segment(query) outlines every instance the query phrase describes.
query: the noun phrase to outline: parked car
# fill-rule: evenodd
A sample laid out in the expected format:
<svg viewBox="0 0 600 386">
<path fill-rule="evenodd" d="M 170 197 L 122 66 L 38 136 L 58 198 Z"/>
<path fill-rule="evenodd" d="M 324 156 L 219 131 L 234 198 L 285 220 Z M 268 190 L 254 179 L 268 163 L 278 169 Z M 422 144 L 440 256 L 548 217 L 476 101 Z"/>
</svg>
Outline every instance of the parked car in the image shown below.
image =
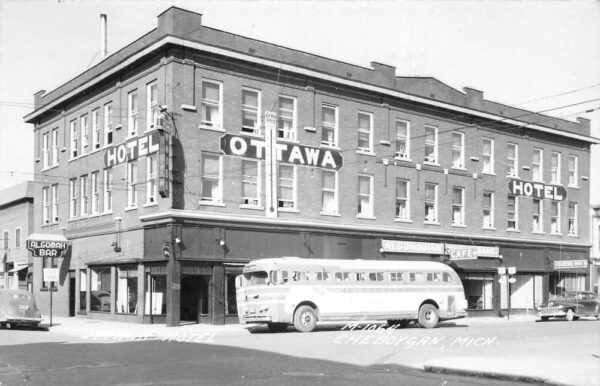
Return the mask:
<svg viewBox="0 0 600 386">
<path fill-rule="evenodd" d="M 568 321 L 576 320 L 580 317 L 585 316 L 594 316 L 600 319 L 600 297 L 593 292 L 577 291 L 568 291 L 558 295 L 553 299 L 549 300 L 547 305 L 537 306 L 538 316 L 542 321 L 546 321 L 551 317 L 564 317 Z"/>
<path fill-rule="evenodd" d="M 38 324 L 42 321 L 41 314 L 35 303 L 33 294 L 24 290 L 14 289 L 0 289 L 0 326 L 12 328 L 13 326 L 20 325 L 25 325 L 33 328 L 37 328 Z"/>
</svg>

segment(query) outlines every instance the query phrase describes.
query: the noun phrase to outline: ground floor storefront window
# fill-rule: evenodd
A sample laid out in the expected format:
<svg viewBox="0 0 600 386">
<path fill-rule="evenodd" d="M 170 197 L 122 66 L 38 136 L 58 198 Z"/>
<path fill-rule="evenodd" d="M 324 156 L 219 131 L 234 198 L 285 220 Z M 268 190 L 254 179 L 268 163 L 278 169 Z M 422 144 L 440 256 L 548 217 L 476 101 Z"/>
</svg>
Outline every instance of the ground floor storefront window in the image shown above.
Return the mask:
<svg viewBox="0 0 600 386">
<path fill-rule="evenodd" d="M 543 275 L 523 274 L 512 275 L 516 282 L 510 284 L 510 308 L 533 309 L 537 303 L 538 304 L 542 303 L 543 299 Z M 506 275 L 500 282 L 500 290 L 501 306 L 503 309 L 508 308 L 507 286 L 508 286 Z"/>
<path fill-rule="evenodd" d="M 110 312 L 112 303 L 111 296 L 111 267 L 95 267 L 91 269 L 90 286 L 91 297 L 90 304 L 90 311 Z"/>
<path fill-rule="evenodd" d="M 493 309 L 493 292 L 492 288 L 493 286 L 494 274 L 489 273 L 470 273 L 463 276 L 462 280 L 468 304 L 468 309 L 477 310 L 489 310 Z"/>
<path fill-rule="evenodd" d="M 586 274 L 576 273 L 569 273 L 557 272 L 550 275 L 550 283 L 549 288 L 551 296 L 567 291 L 583 291 L 587 290 L 586 285 Z"/>
<path fill-rule="evenodd" d="M 87 269 L 83 269 L 79 271 L 80 273 L 80 290 L 79 294 L 80 300 L 80 308 L 79 306 L 80 311 L 86 311 L 86 307 L 87 301 L 86 302 L 87 286 L 88 282 L 87 279 Z"/>
<path fill-rule="evenodd" d="M 116 312 L 119 313 L 130 314 L 137 313 L 138 299 L 137 300 L 138 280 L 137 267 L 118 267 L 117 270 L 116 297 Z"/>
<path fill-rule="evenodd" d="M 226 296 L 225 301 L 226 302 L 225 313 L 228 316 L 234 316 L 238 314 L 237 305 L 236 292 L 235 281 L 236 277 L 242 273 L 242 267 L 225 267 L 226 280 L 225 281 L 225 292 Z"/>
<path fill-rule="evenodd" d="M 151 266 L 146 268 L 145 285 L 144 314 L 149 315 L 166 315 L 166 302 L 167 292 L 166 294 L 167 285 L 166 266 Z"/>
</svg>

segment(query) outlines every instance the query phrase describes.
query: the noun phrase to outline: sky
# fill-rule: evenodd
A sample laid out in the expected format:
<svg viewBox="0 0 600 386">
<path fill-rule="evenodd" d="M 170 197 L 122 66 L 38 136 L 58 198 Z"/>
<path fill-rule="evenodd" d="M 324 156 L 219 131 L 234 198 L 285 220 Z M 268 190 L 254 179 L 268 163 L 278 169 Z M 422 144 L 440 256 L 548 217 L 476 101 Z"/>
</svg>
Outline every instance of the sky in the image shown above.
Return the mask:
<svg viewBox="0 0 600 386">
<path fill-rule="evenodd" d="M 203 25 L 366 67 L 372 60 L 395 66 L 398 76 L 432 76 L 458 90 L 469 87 L 483 91 L 486 99 L 538 112 L 551 109 L 547 114 L 570 120 L 581 117 L 592 120 L 592 135 L 600 138 L 600 1 L 392 1 L 386 0 L 358 1 L 129 1 L 93 0 L 67 1 L 36 1 L 0 0 L 0 190 L 33 177 L 33 126 L 23 123 L 23 117 L 33 110 L 33 94 L 42 89 L 51 91 L 100 61 L 100 13 L 108 16 L 108 51 L 113 53 L 156 27 L 158 15 L 172 5 L 203 14 Z M 591 175 L 591 202 L 600 205 L 600 172 Z M 600 144 L 593 148 L 592 166 L 600 163 Z"/>
</svg>

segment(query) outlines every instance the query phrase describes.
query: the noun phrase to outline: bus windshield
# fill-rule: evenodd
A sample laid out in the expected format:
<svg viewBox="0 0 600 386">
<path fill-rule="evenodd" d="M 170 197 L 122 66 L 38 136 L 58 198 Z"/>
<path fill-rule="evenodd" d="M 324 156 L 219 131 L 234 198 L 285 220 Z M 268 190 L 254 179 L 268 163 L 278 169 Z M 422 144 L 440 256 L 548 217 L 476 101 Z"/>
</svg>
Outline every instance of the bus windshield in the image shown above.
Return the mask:
<svg viewBox="0 0 600 386">
<path fill-rule="evenodd" d="M 265 271 L 258 271 L 254 272 L 247 272 L 243 274 L 245 278 L 249 284 L 250 285 L 263 285 L 268 283 L 268 273 Z"/>
</svg>

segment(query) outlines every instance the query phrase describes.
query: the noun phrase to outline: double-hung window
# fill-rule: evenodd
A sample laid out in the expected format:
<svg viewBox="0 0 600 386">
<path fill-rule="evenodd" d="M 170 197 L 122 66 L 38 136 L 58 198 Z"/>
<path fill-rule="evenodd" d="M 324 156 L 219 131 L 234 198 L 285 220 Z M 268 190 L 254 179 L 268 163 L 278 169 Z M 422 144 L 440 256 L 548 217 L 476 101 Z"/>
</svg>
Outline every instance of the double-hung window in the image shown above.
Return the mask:
<svg viewBox="0 0 600 386">
<path fill-rule="evenodd" d="M 21 229 L 22 228 L 19 227 L 15 228 L 15 248 L 20 248 L 21 246 L 21 241 L 22 237 L 21 233 Z"/>
<path fill-rule="evenodd" d="M 537 181 L 543 181 L 543 150 L 534 147 L 532 157 L 532 180 Z"/>
<path fill-rule="evenodd" d="M 204 80 L 202 83 L 201 116 L 201 127 L 218 130 L 222 130 L 222 84 L 219 82 L 215 82 Z"/>
<path fill-rule="evenodd" d="M 80 117 L 81 135 L 81 154 L 86 154 L 89 150 L 89 121 L 88 116 L 87 114 Z"/>
<path fill-rule="evenodd" d="M 222 204 L 222 169 L 221 165 L 222 161 L 222 157 L 214 154 L 203 154 L 202 156 L 201 203 Z"/>
<path fill-rule="evenodd" d="M 519 216 L 518 211 L 519 209 L 518 204 L 518 200 L 517 196 L 509 195 L 507 202 L 507 229 L 509 230 L 518 231 L 518 218 Z"/>
<path fill-rule="evenodd" d="M 322 199 L 321 212 L 325 214 L 338 214 L 338 202 L 337 183 L 338 175 L 336 171 L 328 170 L 322 170 Z"/>
<path fill-rule="evenodd" d="M 260 173 L 260 161 L 250 160 L 242 160 L 242 189 L 241 206 L 248 206 L 259 207 L 260 205 L 261 190 Z"/>
<path fill-rule="evenodd" d="M 260 119 L 261 112 L 260 99 L 260 92 L 252 89 L 242 89 L 242 126 L 241 131 L 243 132 L 257 135 L 261 135 L 260 128 L 261 124 Z"/>
<path fill-rule="evenodd" d="M 104 145 L 107 146 L 113 144 L 113 121 L 112 123 L 113 115 L 113 110 L 112 103 L 108 103 L 104 105 Z"/>
<path fill-rule="evenodd" d="M 158 154 L 155 153 L 147 156 L 146 159 L 146 205 L 154 204 L 157 202 L 158 188 Z"/>
<path fill-rule="evenodd" d="M 483 194 L 483 203 L 482 207 L 483 215 L 483 222 L 482 226 L 489 229 L 494 228 L 494 192 L 484 191 Z"/>
<path fill-rule="evenodd" d="M 557 201 L 551 201 L 550 214 L 550 233 L 553 234 L 561 234 L 561 218 L 560 220 L 561 212 L 560 203 Z"/>
<path fill-rule="evenodd" d="M 373 151 L 372 145 L 373 129 L 373 116 L 371 113 L 359 112 L 358 115 L 358 151 L 372 153 Z"/>
<path fill-rule="evenodd" d="M 109 168 L 104 170 L 103 183 L 103 198 L 104 202 L 103 209 L 105 213 L 112 212 L 112 201 L 113 179 L 113 170 Z"/>
<path fill-rule="evenodd" d="M 510 143 L 507 144 L 506 167 L 506 176 L 518 178 L 518 145 Z"/>
<path fill-rule="evenodd" d="M 561 184 L 561 154 L 557 152 L 552 152 L 551 157 L 551 183 L 554 184 Z"/>
<path fill-rule="evenodd" d="M 577 187 L 578 185 L 578 157 L 574 155 L 569 155 L 568 162 L 568 174 L 569 178 L 568 185 L 571 187 Z"/>
<path fill-rule="evenodd" d="M 460 132 L 452 132 L 452 168 L 463 169 L 465 168 L 464 139 L 464 133 Z"/>
<path fill-rule="evenodd" d="M 543 202 L 541 199 L 537 199 L 533 198 L 533 218 L 532 231 L 536 233 L 543 233 Z"/>
<path fill-rule="evenodd" d="M 425 223 L 438 223 L 438 185 L 431 183 L 425 183 Z"/>
<path fill-rule="evenodd" d="M 396 119 L 396 124 L 395 149 L 395 156 L 400 159 L 410 159 L 410 122 L 403 120 Z"/>
<path fill-rule="evenodd" d="M 71 158 L 76 158 L 79 154 L 78 150 L 79 142 L 77 126 L 77 120 L 74 120 L 70 121 L 70 154 Z"/>
<path fill-rule="evenodd" d="M 338 140 L 338 108 L 335 106 L 323 104 L 322 107 L 322 128 L 321 143 L 322 145 L 334 147 L 337 146 Z"/>
<path fill-rule="evenodd" d="M 409 195 L 410 183 L 408 180 L 402 179 L 396 179 L 396 204 L 395 217 L 397 220 L 410 221 L 410 199 Z"/>
<path fill-rule="evenodd" d="M 283 209 L 296 209 L 297 207 L 296 201 L 297 191 L 296 166 L 282 164 L 278 164 L 278 171 L 278 208 Z"/>
<path fill-rule="evenodd" d="M 9 230 L 4 230 L 3 233 L 3 239 L 2 237 L 3 243 L 3 249 L 5 250 L 9 249 L 10 244 L 9 243 Z"/>
<path fill-rule="evenodd" d="M 50 134 L 48 133 L 44 133 L 42 137 L 43 148 L 42 152 L 42 168 L 45 169 L 49 167 L 50 165 L 50 144 L 49 142 L 50 138 Z"/>
<path fill-rule="evenodd" d="M 58 136 L 59 132 L 57 128 L 52 131 L 52 166 L 54 166 L 58 165 L 59 161 L 59 152 L 60 154 L 59 145 L 59 140 Z"/>
<path fill-rule="evenodd" d="M 69 219 L 73 219 L 77 218 L 78 204 L 77 181 L 78 180 L 74 178 L 69 180 L 69 198 L 70 202 L 69 209 Z"/>
<path fill-rule="evenodd" d="M 49 224 L 50 222 L 50 206 L 49 187 L 44 187 L 42 190 L 42 205 L 43 209 L 42 214 L 42 223 L 45 224 Z"/>
<path fill-rule="evenodd" d="M 97 171 L 92 173 L 91 174 L 91 215 L 97 215 L 101 212 L 100 207 L 100 199 L 99 176 L 99 172 Z"/>
<path fill-rule="evenodd" d="M 146 85 L 147 92 L 146 101 L 147 110 L 146 117 L 147 124 L 146 129 L 148 131 L 156 128 L 158 123 L 159 112 L 158 101 L 157 86 L 157 82 L 154 81 Z"/>
<path fill-rule="evenodd" d="M 133 208 L 137 207 L 137 177 L 138 173 L 136 161 L 131 161 L 127 163 L 126 173 L 127 191 L 127 208 Z"/>
<path fill-rule="evenodd" d="M 101 134 L 99 118 L 99 109 L 94 109 L 91 114 L 92 134 L 92 150 L 100 149 L 101 145 Z"/>
<path fill-rule="evenodd" d="M 279 96 L 278 101 L 278 112 L 277 137 L 280 138 L 290 140 L 296 140 L 296 135 L 297 117 L 296 106 L 297 102 L 295 98 L 283 96 Z"/>
<path fill-rule="evenodd" d="M 484 138 L 482 142 L 482 163 L 483 167 L 482 168 L 482 172 L 488 174 L 493 174 L 495 169 L 494 168 L 494 139 Z"/>
<path fill-rule="evenodd" d="M 55 184 L 51 186 L 51 198 L 52 202 L 51 207 L 51 221 L 56 224 L 59 220 L 58 209 L 58 184 Z"/>
<path fill-rule="evenodd" d="M 464 188 L 460 187 L 453 187 L 452 196 L 452 225 L 465 225 L 465 211 L 464 192 Z"/>
<path fill-rule="evenodd" d="M 568 211 L 568 235 L 571 236 L 576 236 L 578 233 L 578 224 L 577 220 L 578 204 L 574 202 L 569 202 Z"/>
<path fill-rule="evenodd" d="M 89 176 L 85 175 L 80 177 L 80 190 L 81 206 L 80 215 L 82 216 L 86 216 L 90 213 L 88 212 L 89 204 L 89 198 L 88 181 L 88 177 Z"/>
<path fill-rule="evenodd" d="M 130 137 L 136 136 L 138 133 L 139 122 L 138 111 L 138 98 L 137 89 L 128 93 L 128 107 L 127 111 L 128 125 L 128 132 L 127 136 Z"/>
<path fill-rule="evenodd" d="M 434 164 L 438 164 L 438 131 L 437 127 L 429 126 L 425 126 L 425 153 L 424 162 Z"/>
<path fill-rule="evenodd" d="M 358 207 L 357 212 L 359 216 L 373 216 L 373 176 L 369 175 L 358 175 Z"/>
</svg>

